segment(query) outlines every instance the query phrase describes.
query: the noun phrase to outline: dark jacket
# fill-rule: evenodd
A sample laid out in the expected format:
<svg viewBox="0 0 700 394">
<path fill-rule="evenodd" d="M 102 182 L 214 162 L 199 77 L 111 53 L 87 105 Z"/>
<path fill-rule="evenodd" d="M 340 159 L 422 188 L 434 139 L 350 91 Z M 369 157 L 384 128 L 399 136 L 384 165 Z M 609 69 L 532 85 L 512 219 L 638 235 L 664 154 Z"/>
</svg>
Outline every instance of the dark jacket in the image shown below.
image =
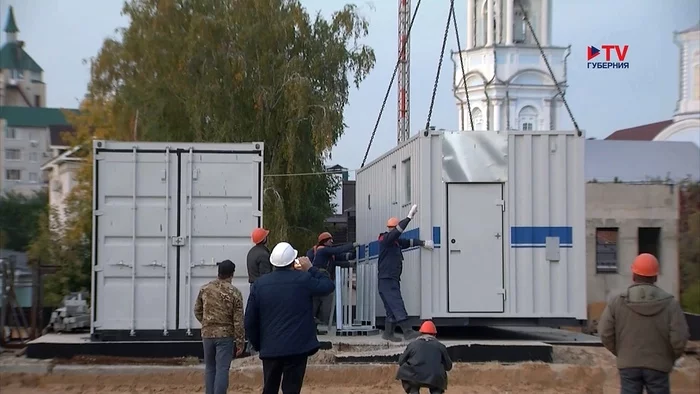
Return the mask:
<svg viewBox="0 0 700 394">
<path fill-rule="evenodd" d="M 262 244 L 257 244 L 248 252 L 247 259 L 247 265 L 248 279 L 249 283 L 253 283 L 260 277 L 265 274 L 272 272 L 272 266 L 270 262 L 270 252 L 266 245 Z"/>
<path fill-rule="evenodd" d="M 399 238 L 408 225 L 411 219 L 406 218 L 399 222 L 399 225 L 390 231 L 380 234 L 378 238 L 379 244 L 378 271 L 378 279 L 391 279 L 400 280 L 402 271 L 403 259 L 402 250 L 408 248 L 416 246 L 421 246 L 425 243 L 418 239 L 409 239 Z"/>
<path fill-rule="evenodd" d="M 434 337 L 429 335 L 423 335 L 410 343 L 398 360 L 399 368 L 397 374 L 396 379 L 406 381 L 440 389 L 444 391 L 447 389 L 447 371 L 452 370 L 452 362 L 445 345 Z"/>
<path fill-rule="evenodd" d="M 271 358 L 300 355 L 311 355 L 318 351 L 320 345 L 316 336 L 316 326 L 313 314 L 312 297 L 328 295 L 334 291 L 334 282 L 313 267 L 307 273 L 290 269 L 276 269 L 271 273 L 261 277 L 253 283 L 245 312 L 245 328 L 248 339 L 255 350 L 260 352 L 260 358 Z"/>
<path fill-rule="evenodd" d="M 617 356 L 617 365 L 619 369 L 630 368 L 644 368 L 670 373 L 676 360 L 682 356 L 689 337 L 687 322 L 680 306 L 673 296 L 652 284 L 636 284 L 631 286 L 622 294 L 614 298 L 609 302 L 602 315 L 598 327 L 602 343 L 611 352 Z"/>
<path fill-rule="evenodd" d="M 333 281 L 335 278 L 335 267 L 338 266 L 346 268 L 353 265 L 347 261 L 354 256 L 354 248 L 353 244 L 345 244 L 347 245 L 335 246 L 327 246 L 322 248 L 314 247 L 314 257 L 312 261 L 313 266 L 318 268 L 318 269 L 327 271 L 329 276 Z"/>
</svg>

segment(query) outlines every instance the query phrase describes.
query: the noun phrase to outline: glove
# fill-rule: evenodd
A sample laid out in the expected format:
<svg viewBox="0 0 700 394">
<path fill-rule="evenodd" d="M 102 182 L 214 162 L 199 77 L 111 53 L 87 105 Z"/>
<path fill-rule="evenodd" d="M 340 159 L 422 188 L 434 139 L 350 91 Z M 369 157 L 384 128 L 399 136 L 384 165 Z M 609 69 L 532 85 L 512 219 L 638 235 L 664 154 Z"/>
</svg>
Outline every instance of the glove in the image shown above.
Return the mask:
<svg viewBox="0 0 700 394">
<path fill-rule="evenodd" d="M 418 209 L 417 205 L 414 204 L 410 209 L 407 216 L 409 219 L 413 219 L 413 218 L 418 211 Z"/>
<path fill-rule="evenodd" d="M 429 250 L 433 250 L 434 248 L 434 244 L 432 240 L 425 240 L 423 245 L 422 246 L 427 249 Z"/>
</svg>

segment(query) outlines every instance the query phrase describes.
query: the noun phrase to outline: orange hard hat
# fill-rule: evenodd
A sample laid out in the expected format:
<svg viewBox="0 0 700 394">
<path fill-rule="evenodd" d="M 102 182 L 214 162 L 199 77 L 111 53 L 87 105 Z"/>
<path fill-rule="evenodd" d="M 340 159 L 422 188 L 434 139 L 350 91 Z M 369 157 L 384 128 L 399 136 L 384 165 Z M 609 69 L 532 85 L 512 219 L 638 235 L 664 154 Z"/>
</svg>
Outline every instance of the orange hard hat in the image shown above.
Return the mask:
<svg viewBox="0 0 700 394">
<path fill-rule="evenodd" d="M 635 258 L 632 265 L 631 269 L 633 273 L 640 276 L 649 277 L 654 277 L 658 275 L 659 271 L 659 264 L 657 259 L 654 255 L 647 253 L 642 253 Z"/>
<path fill-rule="evenodd" d="M 435 326 L 433 322 L 429 320 L 425 320 L 427 321 L 423 322 L 419 330 L 419 332 L 425 334 L 436 335 L 437 331 Z"/>
<path fill-rule="evenodd" d="M 398 226 L 399 222 L 399 219 L 395 217 L 392 217 L 388 219 L 387 223 L 387 227 L 394 227 Z"/>
<path fill-rule="evenodd" d="M 331 233 L 327 232 L 324 232 L 320 234 L 319 233 L 318 240 L 319 243 L 326 240 L 331 239 L 333 238 Z"/>
<path fill-rule="evenodd" d="M 258 244 L 263 242 L 269 234 L 269 230 L 267 230 L 263 228 L 257 228 L 252 231 L 251 235 L 251 239 L 254 244 Z"/>
</svg>

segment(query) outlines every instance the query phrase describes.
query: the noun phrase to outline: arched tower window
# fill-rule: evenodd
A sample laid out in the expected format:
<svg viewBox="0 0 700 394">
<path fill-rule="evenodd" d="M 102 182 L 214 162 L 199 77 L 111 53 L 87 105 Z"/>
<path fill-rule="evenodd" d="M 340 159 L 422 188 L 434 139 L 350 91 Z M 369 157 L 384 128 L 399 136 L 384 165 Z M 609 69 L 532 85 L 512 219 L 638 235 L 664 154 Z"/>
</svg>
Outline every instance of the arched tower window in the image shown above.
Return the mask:
<svg viewBox="0 0 700 394">
<path fill-rule="evenodd" d="M 524 19 L 524 15 L 518 2 L 516 1 L 513 6 L 514 10 L 513 27 L 513 40 L 515 44 L 520 44 L 529 43 L 529 29 Z M 521 0 L 524 9 L 527 14 L 529 19 L 532 19 L 532 8 L 528 0 Z"/>
<path fill-rule="evenodd" d="M 536 109 L 531 106 L 526 106 L 520 110 L 518 117 L 518 121 L 519 129 L 525 131 L 530 131 L 534 130 L 537 123 L 538 114 Z"/>
<path fill-rule="evenodd" d="M 476 46 L 478 47 L 485 46 L 487 37 L 486 32 L 487 10 L 487 0 L 482 1 L 484 2 L 477 2 L 476 13 L 477 11 L 476 24 Z"/>
<path fill-rule="evenodd" d="M 486 129 L 485 128 L 482 110 L 478 108 L 472 108 L 472 110 L 471 114 L 474 125 L 474 130 L 482 131 Z M 470 125 L 465 126 L 465 130 L 469 130 L 470 129 Z M 469 122 L 468 118 L 466 121 Z"/>
</svg>

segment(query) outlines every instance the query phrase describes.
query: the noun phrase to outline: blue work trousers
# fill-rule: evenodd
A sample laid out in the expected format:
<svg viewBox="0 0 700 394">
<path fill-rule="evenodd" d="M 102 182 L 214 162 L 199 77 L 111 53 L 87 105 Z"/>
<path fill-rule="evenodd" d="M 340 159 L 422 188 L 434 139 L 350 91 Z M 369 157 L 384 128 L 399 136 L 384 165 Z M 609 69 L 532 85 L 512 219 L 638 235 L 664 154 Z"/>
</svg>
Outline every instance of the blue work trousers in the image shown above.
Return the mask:
<svg viewBox="0 0 700 394">
<path fill-rule="evenodd" d="M 407 314 L 401 292 L 400 285 L 400 281 L 395 279 L 384 279 L 380 278 L 378 281 L 378 291 L 383 303 L 386 313 L 386 320 L 391 323 L 398 323 L 407 319 Z"/>
<path fill-rule="evenodd" d="M 203 344 L 205 367 L 205 378 L 206 394 L 226 394 L 229 383 L 229 371 L 235 349 L 233 337 L 224 337 L 222 338 L 203 338 Z"/>
</svg>

